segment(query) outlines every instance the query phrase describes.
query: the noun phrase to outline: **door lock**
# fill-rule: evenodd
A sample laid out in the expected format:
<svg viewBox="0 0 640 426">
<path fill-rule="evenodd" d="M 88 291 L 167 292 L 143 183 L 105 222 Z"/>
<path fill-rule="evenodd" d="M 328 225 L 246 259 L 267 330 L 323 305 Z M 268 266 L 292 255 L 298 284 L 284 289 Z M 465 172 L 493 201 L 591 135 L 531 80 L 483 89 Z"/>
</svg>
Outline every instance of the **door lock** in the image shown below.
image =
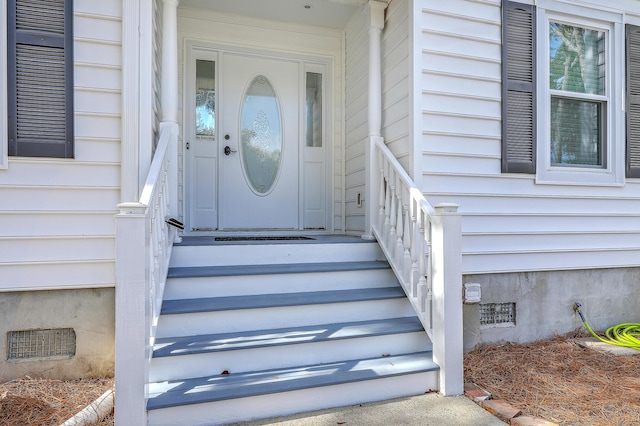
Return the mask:
<svg viewBox="0 0 640 426">
<path fill-rule="evenodd" d="M 228 156 L 229 155 L 232 153 L 236 153 L 238 151 L 234 150 L 231 150 L 230 146 L 226 145 L 224 149 L 224 154 Z"/>
</svg>

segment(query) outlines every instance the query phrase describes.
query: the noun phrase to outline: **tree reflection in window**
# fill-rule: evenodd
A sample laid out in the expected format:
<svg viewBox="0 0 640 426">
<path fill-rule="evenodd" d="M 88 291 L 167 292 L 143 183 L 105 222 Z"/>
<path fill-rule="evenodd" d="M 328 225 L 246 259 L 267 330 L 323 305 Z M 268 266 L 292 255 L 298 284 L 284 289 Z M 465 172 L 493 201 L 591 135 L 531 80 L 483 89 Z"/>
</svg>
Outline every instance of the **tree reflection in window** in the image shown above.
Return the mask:
<svg viewBox="0 0 640 426">
<path fill-rule="evenodd" d="M 215 128 L 215 92 L 212 90 L 199 89 L 196 94 L 196 134 L 199 136 L 214 136 Z"/>
</svg>

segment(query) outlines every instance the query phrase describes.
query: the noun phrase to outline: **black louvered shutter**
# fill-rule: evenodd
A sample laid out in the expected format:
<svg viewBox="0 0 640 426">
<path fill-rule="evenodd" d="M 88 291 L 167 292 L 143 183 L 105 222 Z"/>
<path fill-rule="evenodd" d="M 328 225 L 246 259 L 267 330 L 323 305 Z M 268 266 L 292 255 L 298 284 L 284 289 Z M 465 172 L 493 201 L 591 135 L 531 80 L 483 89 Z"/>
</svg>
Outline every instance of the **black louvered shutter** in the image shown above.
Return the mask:
<svg viewBox="0 0 640 426">
<path fill-rule="evenodd" d="M 502 40 L 502 172 L 509 173 L 535 173 L 536 143 L 535 72 L 536 68 L 535 57 L 535 7 L 530 5 L 507 1 L 503 1 Z"/>
<path fill-rule="evenodd" d="M 9 155 L 21 156 L 73 158 L 73 117 L 72 0 L 8 0 L 8 85 Z"/>
<path fill-rule="evenodd" d="M 626 117 L 626 177 L 632 178 L 636 178 L 640 177 L 640 27 L 627 24 L 626 29 L 626 96 L 626 108 L 627 112 Z"/>
</svg>

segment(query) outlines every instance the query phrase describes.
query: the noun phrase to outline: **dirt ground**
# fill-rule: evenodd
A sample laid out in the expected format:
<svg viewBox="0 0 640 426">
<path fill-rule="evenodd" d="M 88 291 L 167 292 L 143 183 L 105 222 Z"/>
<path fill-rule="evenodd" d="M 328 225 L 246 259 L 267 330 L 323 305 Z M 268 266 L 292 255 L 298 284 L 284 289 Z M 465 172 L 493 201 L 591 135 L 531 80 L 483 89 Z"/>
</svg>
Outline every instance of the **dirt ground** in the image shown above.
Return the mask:
<svg viewBox="0 0 640 426">
<path fill-rule="evenodd" d="M 619 356 L 584 348 L 575 343 L 574 338 L 587 336 L 579 332 L 552 339 L 526 344 L 487 345 L 465 355 L 465 380 L 476 384 L 486 389 L 496 398 L 502 399 L 521 410 L 526 415 L 542 418 L 566 426 L 588 425 L 619 426 L 640 425 L 640 356 Z M 0 384 L 0 426 L 28 425 L 37 426 L 57 426 L 81 410 L 113 386 L 113 379 L 102 379 L 66 381 L 24 378 Z M 114 426 L 114 419 L 112 414 L 97 425 L 101 426 Z"/>
<path fill-rule="evenodd" d="M 79 412 L 113 386 L 113 379 L 105 378 L 67 381 L 24 378 L 0 384 L 0 426 L 58 426 Z M 95 425 L 104 426 L 114 426 L 113 414 Z"/>
<path fill-rule="evenodd" d="M 640 425 L 640 355 L 626 356 L 613 355 L 581 347 L 574 341 L 574 337 L 587 337 L 585 333 L 577 332 L 564 336 L 528 344 L 488 345 L 465 355 L 465 380 L 476 384 L 486 389 L 496 398 L 502 399 L 521 410 L 524 415 L 538 417 L 563 425 L 582 425 L 623 426 Z"/>
</svg>

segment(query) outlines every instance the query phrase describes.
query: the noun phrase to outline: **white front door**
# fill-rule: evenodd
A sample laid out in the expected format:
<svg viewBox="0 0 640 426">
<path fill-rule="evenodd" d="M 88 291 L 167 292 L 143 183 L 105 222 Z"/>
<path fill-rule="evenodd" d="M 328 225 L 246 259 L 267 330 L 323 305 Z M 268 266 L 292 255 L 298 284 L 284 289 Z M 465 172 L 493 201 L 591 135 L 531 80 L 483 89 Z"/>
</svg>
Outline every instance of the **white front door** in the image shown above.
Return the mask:
<svg viewBox="0 0 640 426">
<path fill-rule="evenodd" d="M 220 214 L 219 229 L 299 229 L 299 147 L 300 143 L 299 62 L 226 53 L 222 57 L 222 72 L 223 78 L 221 116 L 219 133 L 221 150 L 219 160 L 221 173 L 219 182 L 220 200 Z"/>
<path fill-rule="evenodd" d="M 326 229 L 329 215 L 327 209 L 330 184 L 325 157 L 330 150 L 326 148 L 322 74 L 325 66 L 308 64 L 301 61 L 202 49 L 192 46 L 188 50 L 185 127 L 185 223 L 188 232 L 204 232 L 218 230 L 281 230 Z"/>
</svg>

